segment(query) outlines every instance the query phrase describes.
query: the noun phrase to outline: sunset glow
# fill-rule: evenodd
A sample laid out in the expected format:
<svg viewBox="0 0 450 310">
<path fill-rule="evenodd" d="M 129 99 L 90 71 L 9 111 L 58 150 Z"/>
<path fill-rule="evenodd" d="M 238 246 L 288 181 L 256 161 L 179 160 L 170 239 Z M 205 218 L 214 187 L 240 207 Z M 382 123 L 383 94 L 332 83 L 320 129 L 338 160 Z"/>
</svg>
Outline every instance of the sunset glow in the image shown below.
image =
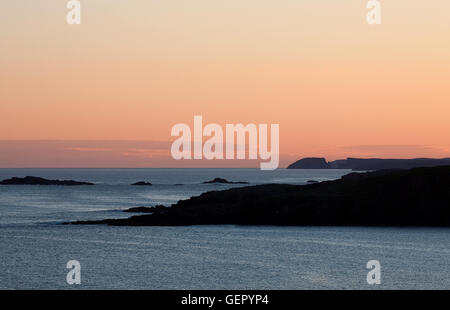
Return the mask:
<svg viewBox="0 0 450 310">
<path fill-rule="evenodd" d="M 255 162 L 203 162 L 176 163 L 170 158 L 171 128 L 176 123 L 192 123 L 194 115 L 202 115 L 205 123 L 280 124 L 280 167 L 303 156 L 323 156 L 330 160 L 348 157 L 450 157 L 450 2 L 439 0 L 424 1 L 414 0 L 384 1 L 383 6 L 383 24 L 374 26 L 365 23 L 366 1 L 287 0 L 282 2 L 265 0 L 189 1 L 99 0 L 83 2 L 83 23 L 74 27 L 65 23 L 65 1 L 43 0 L 38 1 L 2 0 L 0 38 L 0 167 L 105 167 L 238 166 L 257 167 Z"/>
</svg>

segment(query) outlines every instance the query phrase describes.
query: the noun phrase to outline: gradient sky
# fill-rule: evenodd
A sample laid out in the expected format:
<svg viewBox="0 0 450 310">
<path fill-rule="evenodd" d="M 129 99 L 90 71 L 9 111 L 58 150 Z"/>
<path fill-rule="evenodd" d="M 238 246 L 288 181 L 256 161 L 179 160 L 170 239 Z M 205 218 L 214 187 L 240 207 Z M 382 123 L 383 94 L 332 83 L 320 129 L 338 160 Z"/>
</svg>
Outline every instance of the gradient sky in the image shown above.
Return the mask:
<svg viewBox="0 0 450 310">
<path fill-rule="evenodd" d="M 157 0 L 82 0 L 82 25 L 66 25 L 66 0 L 3 0 L 0 5 L 0 146 L 0 167 L 39 166 L 172 166 L 169 159 L 170 129 L 176 123 L 193 123 L 193 115 L 202 115 L 205 123 L 280 123 L 280 150 L 284 163 L 301 156 L 325 156 L 329 159 L 350 156 L 373 157 L 450 157 L 450 0 L 406 0 L 382 1 L 382 25 L 366 24 L 366 0 Z M 101 152 L 101 163 L 77 154 L 84 152 Z M 61 152 L 55 159 L 54 140 L 65 142 L 59 146 L 72 153 Z M 142 147 L 140 140 L 151 141 L 152 146 Z M 39 149 L 40 161 L 29 154 Z M 161 143 L 156 149 L 152 143 Z"/>
</svg>

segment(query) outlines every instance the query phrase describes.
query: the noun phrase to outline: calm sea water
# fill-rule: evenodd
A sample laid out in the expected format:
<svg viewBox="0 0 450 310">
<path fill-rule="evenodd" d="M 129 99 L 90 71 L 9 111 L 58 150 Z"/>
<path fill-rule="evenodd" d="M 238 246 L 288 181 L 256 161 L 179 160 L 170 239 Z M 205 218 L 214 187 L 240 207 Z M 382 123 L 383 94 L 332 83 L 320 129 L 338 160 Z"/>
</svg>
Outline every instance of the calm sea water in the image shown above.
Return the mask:
<svg viewBox="0 0 450 310">
<path fill-rule="evenodd" d="M 303 184 L 308 180 L 324 180 L 335 179 L 349 172 L 345 170 L 291 170 L 261 171 L 257 169 L 0 169 L 0 179 L 16 176 L 32 175 L 53 179 L 69 179 L 94 182 L 95 186 L 64 187 L 60 186 L 0 186 L 0 289 L 272 289 L 450 289 L 450 229 L 440 228 L 291 227 L 235 226 L 149 227 L 69 226 L 59 224 L 73 220 L 128 217 L 121 210 L 137 206 L 169 205 L 179 200 L 208 191 L 240 186 L 234 185 L 200 184 L 218 176 L 234 181 L 247 181 L 252 184 L 273 183 Z M 367 262 L 375 259 L 381 262 L 382 284 L 375 287 L 366 284 Z M 74 287 L 66 284 L 66 262 L 77 259 L 81 264 L 81 285 Z M 154 185 L 150 187 L 129 186 L 136 181 L 151 181 Z"/>
</svg>

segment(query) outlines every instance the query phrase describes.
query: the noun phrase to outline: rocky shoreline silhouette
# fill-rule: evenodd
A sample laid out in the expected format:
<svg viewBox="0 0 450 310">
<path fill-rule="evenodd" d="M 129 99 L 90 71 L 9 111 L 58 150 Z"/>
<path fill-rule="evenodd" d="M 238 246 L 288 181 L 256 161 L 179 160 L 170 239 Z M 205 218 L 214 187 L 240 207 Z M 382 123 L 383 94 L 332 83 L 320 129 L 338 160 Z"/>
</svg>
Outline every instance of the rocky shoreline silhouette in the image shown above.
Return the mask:
<svg viewBox="0 0 450 310">
<path fill-rule="evenodd" d="M 214 224 L 267 225 L 325 226 L 450 226 L 450 166 L 416 168 L 408 170 L 387 170 L 363 173 L 351 173 L 337 180 L 303 185 L 273 184 L 252 186 L 209 192 L 177 202 L 169 208 L 154 208 L 151 214 L 133 216 L 126 219 L 108 219 L 96 221 L 79 221 L 65 224 L 102 224 L 126 226 L 168 226 Z"/>
</svg>

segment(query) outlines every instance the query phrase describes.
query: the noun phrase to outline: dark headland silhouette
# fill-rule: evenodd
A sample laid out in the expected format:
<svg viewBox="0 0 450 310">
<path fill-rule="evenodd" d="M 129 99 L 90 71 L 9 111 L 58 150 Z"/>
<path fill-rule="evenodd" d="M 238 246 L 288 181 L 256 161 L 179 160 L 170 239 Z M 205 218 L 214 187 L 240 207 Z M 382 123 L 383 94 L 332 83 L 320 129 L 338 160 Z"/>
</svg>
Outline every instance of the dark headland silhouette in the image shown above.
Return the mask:
<svg viewBox="0 0 450 310">
<path fill-rule="evenodd" d="M 337 180 L 304 185 L 272 184 L 242 187 L 219 191 L 211 191 L 189 199 L 180 201 L 168 208 L 156 207 L 150 210 L 151 214 L 133 216 L 127 219 L 109 219 L 97 221 L 82 221 L 65 224 L 99 224 L 141 226 L 166 226 L 212 224 L 273 225 L 366 226 L 450 226 L 450 166 L 426 167 L 407 170 L 385 170 L 362 173 L 351 173 Z M 135 210 L 141 212 L 145 210 Z"/>
<path fill-rule="evenodd" d="M 349 158 L 342 160 L 338 160 L 327 162 L 325 158 L 310 157 L 308 158 L 303 158 L 293 163 L 286 168 L 291 169 L 350 169 L 356 171 L 366 171 L 388 169 L 409 169 L 419 167 L 433 167 L 437 166 L 450 165 L 450 158 L 436 159 L 427 158 L 405 159 L 381 159 L 375 158 L 369 159 L 353 158 Z"/>
</svg>

